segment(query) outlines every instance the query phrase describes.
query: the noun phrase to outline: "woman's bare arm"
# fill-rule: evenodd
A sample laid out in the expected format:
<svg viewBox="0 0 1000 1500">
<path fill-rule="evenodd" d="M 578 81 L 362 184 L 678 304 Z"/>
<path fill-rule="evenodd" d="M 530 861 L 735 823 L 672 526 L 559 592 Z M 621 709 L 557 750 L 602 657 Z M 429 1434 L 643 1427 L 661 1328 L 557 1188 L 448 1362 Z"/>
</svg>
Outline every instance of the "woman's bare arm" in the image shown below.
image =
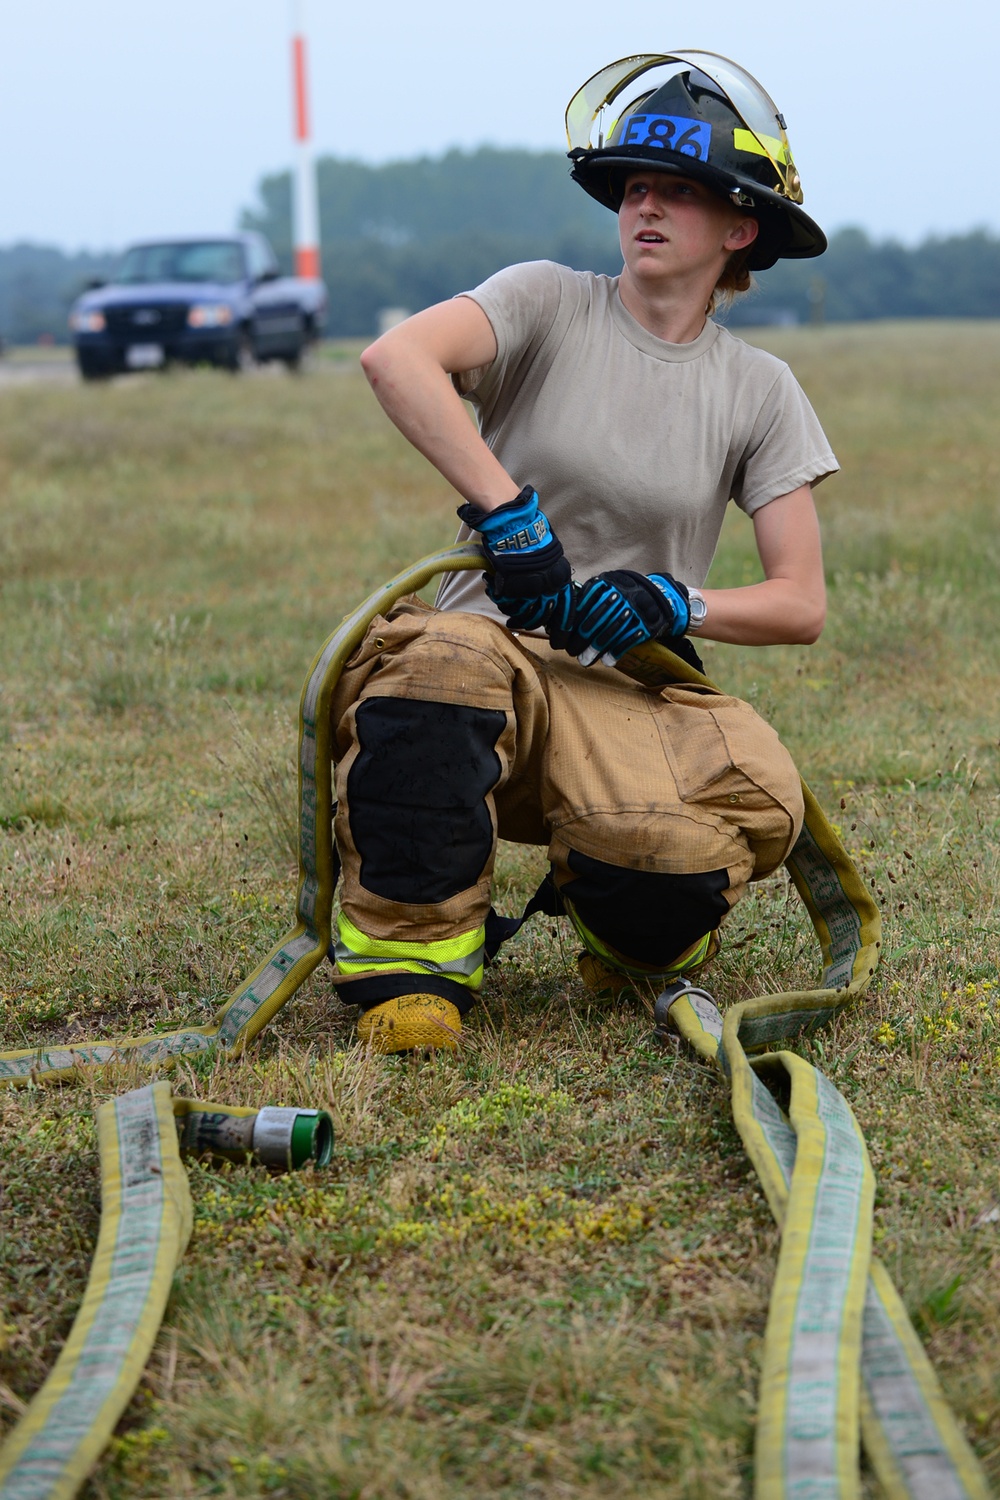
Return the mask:
<svg viewBox="0 0 1000 1500">
<path fill-rule="evenodd" d="M 766 580 L 745 587 L 704 591 L 707 608 L 706 623 L 696 636 L 741 645 L 811 644 L 819 637 L 825 621 L 826 599 L 819 526 L 810 486 L 805 485 L 762 506 L 753 517 L 758 550 Z"/>
<path fill-rule="evenodd" d="M 388 332 L 364 351 L 360 361 L 376 397 L 397 428 L 433 464 L 463 498 L 489 511 L 514 498 L 524 481 L 510 476 L 480 437 L 452 383 L 450 375 L 489 365 L 497 355 L 496 338 L 486 313 L 470 298 L 458 297 L 417 314 Z M 804 486 L 761 507 L 753 517 L 758 548 L 765 574 L 764 582 L 736 589 L 706 590 L 707 620 L 699 636 L 733 644 L 812 643 L 818 636 L 825 620 L 825 591 L 818 523 L 809 485 Z"/>
<path fill-rule="evenodd" d="M 469 297 L 459 297 L 418 313 L 389 331 L 362 353 L 361 365 L 381 406 L 403 435 L 435 466 L 463 498 L 489 511 L 514 498 L 525 481 L 515 482 L 480 437 L 452 383 L 450 375 L 487 366 L 496 358 L 497 346 L 493 328 L 481 307 Z"/>
</svg>

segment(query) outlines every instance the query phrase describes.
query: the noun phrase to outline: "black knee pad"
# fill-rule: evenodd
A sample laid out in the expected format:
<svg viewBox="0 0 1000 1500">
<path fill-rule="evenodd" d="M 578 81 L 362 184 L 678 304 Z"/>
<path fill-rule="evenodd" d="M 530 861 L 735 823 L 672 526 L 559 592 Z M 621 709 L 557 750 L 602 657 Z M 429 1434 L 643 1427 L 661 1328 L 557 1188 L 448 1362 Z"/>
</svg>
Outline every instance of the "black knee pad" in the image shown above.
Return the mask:
<svg viewBox="0 0 1000 1500">
<path fill-rule="evenodd" d="M 718 927 L 730 908 L 724 894 L 730 883 L 727 869 L 689 874 L 673 874 L 632 870 L 612 865 L 571 850 L 567 862 L 576 877 L 560 886 L 560 894 L 570 902 L 585 926 L 599 939 L 627 959 L 646 965 L 667 966 L 706 932 Z"/>
<path fill-rule="evenodd" d="M 361 702 L 356 717 L 360 751 L 348 774 L 346 799 L 352 837 L 360 857 L 360 884 L 372 894 L 402 904 L 440 903 L 458 894 L 478 882 L 494 848 L 493 824 L 485 798 L 500 778 L 501 764 L 495 746 L 506 724 L 505 712 L 427 701 L 377 697 Z"/>
</svg>

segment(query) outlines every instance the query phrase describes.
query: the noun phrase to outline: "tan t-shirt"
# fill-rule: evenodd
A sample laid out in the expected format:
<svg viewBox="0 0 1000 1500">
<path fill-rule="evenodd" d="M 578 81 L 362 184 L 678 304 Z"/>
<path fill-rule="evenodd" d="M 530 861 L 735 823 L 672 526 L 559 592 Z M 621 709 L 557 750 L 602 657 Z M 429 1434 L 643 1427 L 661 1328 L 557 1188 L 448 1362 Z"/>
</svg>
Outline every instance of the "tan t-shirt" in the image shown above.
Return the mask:
<svg viewBox="0 0 1000 1500">
<path fill-rule="evenodd" d="M 695 342 L 671 345 L 648 332 L 626 311 L 618 294 L 618 280 L 539 261 L 507 268 L 467 294 L 484 309 L 495 332 L 499 352 L 490 366 L 454 379 L 478 412 L 481 434 L 518 486 L 532 483 L 580 582 L 607 568 L 667 572 L 691 586 L 704 584 L 730 498 L 750 516 L 769 501 L 836 471 L 838 465 L 812 408 L 787 366 L 772 355 L 746 344 L 710 319 Z M 478 571 L 447 574 L 438 594 L 438 606 L 502 617 L 487 597 Z M 459 541 L 472 535 L 463 525 Z"/>
</svg>

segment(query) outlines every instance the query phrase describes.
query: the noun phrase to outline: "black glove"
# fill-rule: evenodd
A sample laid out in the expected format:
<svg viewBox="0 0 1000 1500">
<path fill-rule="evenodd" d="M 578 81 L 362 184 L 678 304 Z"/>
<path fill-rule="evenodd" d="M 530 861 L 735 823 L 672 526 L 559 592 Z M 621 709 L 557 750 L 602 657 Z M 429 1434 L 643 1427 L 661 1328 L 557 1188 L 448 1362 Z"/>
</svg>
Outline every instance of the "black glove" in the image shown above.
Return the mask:
<svg viewBox="0 0 1000 1500">
<path fill-rule="evenodd" d="M 568 623 L 556 622 L 549 632 L 553 645 L 578 658 L 587 667 L 600 658 L 608 665 L 612 665 L 632 648 L 647 641 L 683 636 L 690 621 L 687 587 L 667 574 L 644 575 L 630 570 L 613 570 L 595 576 L 574 590 L 573 604 Z"/>
<path fill-rule="evenodd" d="M 569 621 L 572 602 L 570 565 L 543 511 L 539 508 L 537 492 L 529 485 L 513 500 L 488 513 L 472 503 L 462 504 L 457 513 L 462 521 L 480 534 L 484 550 L 495 571 L 484 575 L 487 594 L 509 619 L 513 628 L 525 631 L 548 627 L 553 619 L 565 627 Z"/>
</svg>

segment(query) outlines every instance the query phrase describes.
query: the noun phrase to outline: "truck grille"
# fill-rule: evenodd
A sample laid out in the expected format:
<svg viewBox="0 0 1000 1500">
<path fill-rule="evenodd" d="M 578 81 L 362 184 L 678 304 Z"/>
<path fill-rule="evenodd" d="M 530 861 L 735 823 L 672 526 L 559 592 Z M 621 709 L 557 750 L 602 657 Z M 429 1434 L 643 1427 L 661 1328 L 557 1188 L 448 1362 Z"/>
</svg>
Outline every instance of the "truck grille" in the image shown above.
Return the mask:
<svg viewBox="0 0 1000 1500">
<path fill-rule="evenodd" d="M 158 342 L 181 331 L 185 327 L 188 311 L 188 305 L 173 303 L 151 303 L 126 307 L 110 307 L 105 309 L 106 326 L 109 333 L 128 342 Z"/>
</svg>

